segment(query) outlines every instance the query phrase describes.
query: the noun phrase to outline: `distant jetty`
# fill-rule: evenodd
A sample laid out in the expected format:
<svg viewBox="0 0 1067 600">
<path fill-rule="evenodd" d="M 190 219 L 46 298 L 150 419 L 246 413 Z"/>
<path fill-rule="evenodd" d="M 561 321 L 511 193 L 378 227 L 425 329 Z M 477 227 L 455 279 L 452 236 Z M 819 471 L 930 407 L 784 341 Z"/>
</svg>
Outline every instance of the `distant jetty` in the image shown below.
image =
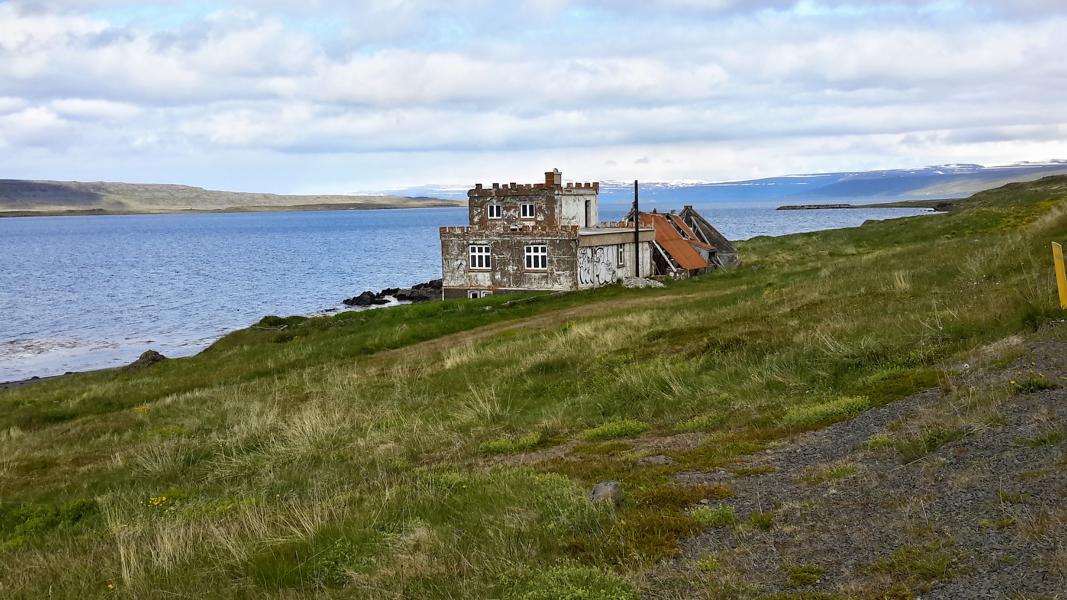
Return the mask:
<svg viewBox="0 0 1067 600">
<path fill-rule="evenodd" d="M 851 204 L 806 204 L 804 205 L 787 205 L 779 206 L 776 210 L 808 210 L 831 209 L 847 209 L 860 208 Z"/>
<path fill-rule="evenodd" d="M 949 212 L 960 208 L 958 201 L 952 200 L 938 199 L 934 200 L 917 200 L 855 205 L 846 203 L 823 204 L 783 205 L 775 209 L 780 211 L 791 210 L 814 210 L 837 209 L 860 209 L 883 208 L 924 208 L 931 209 L 937 212 Z"/>
</svg>

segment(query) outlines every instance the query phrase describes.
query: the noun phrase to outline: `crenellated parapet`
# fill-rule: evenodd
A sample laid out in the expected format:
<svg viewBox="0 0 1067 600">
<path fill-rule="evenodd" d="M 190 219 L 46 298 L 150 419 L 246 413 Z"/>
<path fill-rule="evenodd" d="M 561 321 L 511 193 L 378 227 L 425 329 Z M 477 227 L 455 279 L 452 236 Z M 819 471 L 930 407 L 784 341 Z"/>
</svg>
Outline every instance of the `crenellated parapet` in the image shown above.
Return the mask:
<svg viewBox="0 0 1067 600">
<path fill-rule="evenodd" d="M 527 237 L 534 236 L 557 237 L 576 237 L 580 229 L 578 225 L 541 225 L 531 224 L 505 229 L 494 230 L 489 232 L 483 228 L 466 226 L 446 226 L 438 228 L 442 237 L 464 237 L 472 235 L 484 235 L 490 232 L 493 237 Z"/>
<path fill-rule="evenodd" d="M 556 180 L 543 183 L 527 184 L 520 184 L 512 182 L 506 184 L 494 183 L 487 187 L 482 184 L 476 184 L 474 188 L 468 191 L 468 198 L 486 198 L 516 196 L 526 196 L 535 194 L 552 193 L 599 193 L 600 182 L 569 182 L 564 185 L 561 181 Z M 546 173 L 546 180 L 550 178 L 554 173 Z"/>
</svg>

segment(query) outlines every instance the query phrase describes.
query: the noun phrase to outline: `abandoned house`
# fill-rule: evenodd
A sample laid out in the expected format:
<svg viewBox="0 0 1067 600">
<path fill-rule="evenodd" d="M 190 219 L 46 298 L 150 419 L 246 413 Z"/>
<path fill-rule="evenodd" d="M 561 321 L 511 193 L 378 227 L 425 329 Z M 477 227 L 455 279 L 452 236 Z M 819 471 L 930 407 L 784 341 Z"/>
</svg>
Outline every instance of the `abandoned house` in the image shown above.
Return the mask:
<svg viewBox="0 0 1067 600">
<path fill-rule="evenodd" d="M 652 267 L 652 244 L 656 234 L 651 227 L 634 227 L 632 223 L 600 224 L 599 219 L 599 183 L 562 183 L 562 174 L 557 170 L 545 173 L 544 183 L 518 185 L 514 183 L 484 187 L 481 183 L 469 191 L 469 227 L 441 227 L 443 298 L 476 298 L 495 293 L 539 290 L 562 291 L 593 288 L 614 283 L 627 276 L 650 276 Z"/>
</svg>

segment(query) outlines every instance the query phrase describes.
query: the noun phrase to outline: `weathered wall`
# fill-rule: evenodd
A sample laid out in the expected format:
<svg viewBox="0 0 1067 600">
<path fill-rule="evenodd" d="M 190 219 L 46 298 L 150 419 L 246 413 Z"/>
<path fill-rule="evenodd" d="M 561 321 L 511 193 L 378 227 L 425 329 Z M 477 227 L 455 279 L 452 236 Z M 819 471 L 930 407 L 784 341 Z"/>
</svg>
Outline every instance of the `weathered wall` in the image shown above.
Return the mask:
<svg viewBox="0 0 1067 600">
<path fill-rule="evenodd" d="M 554 194 L 552 190 L 533 186 L 518 186 L 514 188 L 506 187 L 502 188 L 482 189 L 476 188 L 468 193 L 469 203 L 469 221 L 471 226 L 477 228 L 500 230 L 508 229 L 509 227 L 535 224 L 543 226 L 554 226 L 558 224 L 557 205 L 554 201 Z M 534 219 L 521 219 L 521 207 L 523 203 L 534 204 L 536 213 Z M 488 219 L 488 207 L 491 203 L 501 206 L 502 219 Z"/>
<path fill-rule="evenodd" d="M 598 206 L 599 183 L 570 184 L 566 186 L 542 184 L 514 184 L 502 185 L 494 183 L 488 189 L 479 184 L 468 192 L 469 223 L 471 227 L 487 229 L 506 230 L 513 226 L 534 225 L 548 227 L 563 225 L 585 226 L 585 201 L 590 203 L 590 222 L 593 226 L 599 222 Z M 535 205 L 535 219 L 522 219 L 520 206 L 525 203 Z M 501 206 L 502 219 L 489 219 L 488 207 L 493 204 Z"/>
<path fill-rule="evenodd" d="M 587 289 L 612 284 L 626 277 L 634 277 L 634 243 L 621 244 L 624 251 L 624 264 L 619 267 L 617 253 L 619 245 L 588 246 L 580 247 L 578 251 L 577 276 L 579 289 Z M 652 260 L 652 246 L 647 242 L 641 242 L 640 247 L 641 276 L 646 277 L 651 276 Z"/>
<path fill-rule="evenodd" d="M 489 290 L 495 292 L 530 290 L 548 290 L 559 291 L 576 289 L 577 229 L 572 227 L 555 228 L 535 227 L 516 232 L 501 230 L 483 230 L 451 227 L 441 229 L 443 285 L 445 297 L 464 297 L 468 289 Z M 548 268 L 543 271 L 526 270 L 524 262 L 524 249 L 527 244 L 544 244 L 548 246 Z M 468 245 L 481 243 L 489 244 L 492 263 L 491 271 L 469 269 Z"/>
<path fill-rule="evenodd" d="M 556 200 L 560 207 L 559 212 L 561 224 L 577 225 L 583 227 L 595 227 L 599 222 L 598 197 L 598 191 L 582 188 L 566 188 L 557 193 Z M 589 219 L 586 223 L 586 202 L 589 203 Z"/>
</svg>

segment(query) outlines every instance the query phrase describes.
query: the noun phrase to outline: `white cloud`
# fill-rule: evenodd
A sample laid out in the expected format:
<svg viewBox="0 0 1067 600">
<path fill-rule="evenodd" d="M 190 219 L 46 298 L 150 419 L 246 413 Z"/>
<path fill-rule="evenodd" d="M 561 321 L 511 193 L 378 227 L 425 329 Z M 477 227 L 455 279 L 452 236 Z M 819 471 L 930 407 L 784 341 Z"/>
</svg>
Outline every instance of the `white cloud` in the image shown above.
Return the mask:
<svg viewBox="0 0 1067 600">
<path fill-rule="evenodd" d="M 15 148 L 27 146 L 32 147 L 42 146 L 51 147 L 62 147 L 66 145 L 68 136 L 72 134 L 69 124 L 52 111 L 44 108 L 33 107 L 6 114 L 0 115 L 0 146 L 6 146 Z"/>
<path fill-rule="evenodd" d="M 135 5 L 131 2 L 0 2 L 0 137 L 8 147 L 30 146 L 51 149 L 11 164 L 27 173 L 52 168 L 57 179 L 80 157 L 107 170 L 92 178 L 131 178 L 122 167 L 131 156 L 188 164 L 191 156 L 213 157 L 220 165 L 238 155 L 272 156 L 276 165 L 293 165 L 290 186 L 305 186 L 311 154 L 323 165 L 374 164 L 373 177 L 387 179 L 386 159 L 419 166 L 396 171 L 405 178 L 437 176 L 430 164 L 513 164 L 512 158 L 570 157 L 583 168 L 676 178 L 737 178 L 772 165 L 806 165 L 805 170 L 848 168 L 881 154 L 890 167 L 909 157 L 920 164 L 939 153 L 956 160 L 981 162 L 1014 146 L 1022 158 L 1050 158 L 1025 152 L 1057 150 L 1067 115 L 1060 99 L 1067 95 L 1066 12 L 1060 2 L 987 0 L 863 2 L 827 0 L 741 2 L 734 0 L 527 0 L 519 6 L 482 0 L 463 0 L 449 5 L 411 0 L 230 2 L 225 9 L 200 14 L 185 2 L 138 3 L 137 11 L 153 5 L 184 17 L 149 27 L 153 13 L 125 20 L 114 15 Z M 210 170 L 202 164 L 186 176 L 191 183 Z"/>
<path fill-rule="evenodd" d="M 90 100 L 73 98 L 52 101 L 49 105 L 54 112 L 65 117 L 90 120 L 105 120 L 128 119 L 135 117 L 142 113 L 142 109 L 134 104 L 101 100 Z"/>
</svg>

